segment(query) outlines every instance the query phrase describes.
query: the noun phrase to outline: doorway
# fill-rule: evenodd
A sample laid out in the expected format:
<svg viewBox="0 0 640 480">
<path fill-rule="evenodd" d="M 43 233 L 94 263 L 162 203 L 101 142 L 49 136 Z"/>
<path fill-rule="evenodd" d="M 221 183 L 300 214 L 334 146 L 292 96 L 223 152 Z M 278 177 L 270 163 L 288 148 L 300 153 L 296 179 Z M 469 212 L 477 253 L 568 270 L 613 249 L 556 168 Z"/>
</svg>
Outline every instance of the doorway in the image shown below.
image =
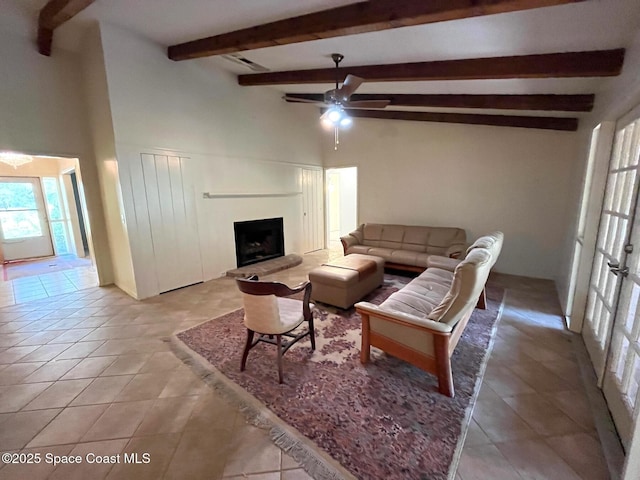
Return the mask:
<svg viewBox="0 0 640 480">
<path fill-rule="evenodd" d="M 357 213 L 357 167 L 347 167 L 343 168 L 332 168 L 326 170 L 326 190 L 327 216 L 326 220 L 327 228 L 327 243 L 329 248 L 339 249 L 341 246 L 340 241 L 340 237 L 346 235 L 356 229 L 358 224 Z"/>
<path fill-rule="evenodd" d="M 582 334 L 597 376 L 623 446 L 627 452 L 634 436 L 634 422 L 640 409 L 640 288 L 640 211 L 638 207 L 638 190 L 640 182 L 640 111 L 636 110 L 618 122 L 610 161 L 588 293 Z"/>
<path fill-rule="evenodd" d="M 301 177 L 302 209 L 303 218 L 302 219 L 302 249 L 303 253 L 307 253 L 319 250 L 324 248 L 324 233 L 323 229 L 324 207 L 323 170 L 319 169 L 301 168 Z"/>
</svg>

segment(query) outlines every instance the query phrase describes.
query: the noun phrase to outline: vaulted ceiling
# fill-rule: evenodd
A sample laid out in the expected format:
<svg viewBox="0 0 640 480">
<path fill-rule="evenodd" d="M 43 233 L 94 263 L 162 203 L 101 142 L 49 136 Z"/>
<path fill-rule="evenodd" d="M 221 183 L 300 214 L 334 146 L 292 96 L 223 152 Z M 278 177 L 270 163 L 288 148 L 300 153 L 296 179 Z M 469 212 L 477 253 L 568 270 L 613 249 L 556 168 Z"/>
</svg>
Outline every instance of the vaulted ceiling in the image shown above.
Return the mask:
<svg viewBox="0 0 640 480">
<path fill-rule="evenodd" d="M 336 51 L 345 55 L 338 76 L 341 82 L 348 73 L 366 79 L 351 100 L 390 99 L 390 106 L 378 111 L 354 110 L 353 116 L 402 120 L 452 122 L 566 130 L 576 130 L 579 118 L 589 112 L 606 77 L 618 75 L 623 67 L 625 49 L 640 28 L 639 0 L 373 0 L 364 2 L 337 0 L 151 0 L 25 0 L 34 13 L 39 13 L 39 44 L 42 54 L 49 53 L 53 37 L 53 48 L 76 49 L 87 25 L 95 19 L 121 26 L 166 47 L 168 57 L 178 62 L 207 61 L 238 75 L 238 83 L 246 88 L 271 88 L 305 101 L 321 100 L 323 92 L 332 88 L 337 76 L 330 55 Z M 316 108 L 310 105 L 290 108 Z"/>
</svg>

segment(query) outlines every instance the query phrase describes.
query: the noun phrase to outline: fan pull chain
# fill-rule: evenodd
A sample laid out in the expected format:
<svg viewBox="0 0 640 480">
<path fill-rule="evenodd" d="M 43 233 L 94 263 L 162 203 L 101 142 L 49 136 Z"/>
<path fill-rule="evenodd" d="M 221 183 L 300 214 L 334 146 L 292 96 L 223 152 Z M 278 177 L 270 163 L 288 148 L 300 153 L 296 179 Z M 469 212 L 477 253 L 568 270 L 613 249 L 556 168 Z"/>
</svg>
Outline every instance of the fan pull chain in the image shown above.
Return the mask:
<svg viewBox="0 0 640 480">
<path fill-rule="evenodd" d="M 339 143 L 339 129 L 337 125 L 336 125 L 334 129 L 334 150 L 336 150 L 337 151 Z"/>
</svg>

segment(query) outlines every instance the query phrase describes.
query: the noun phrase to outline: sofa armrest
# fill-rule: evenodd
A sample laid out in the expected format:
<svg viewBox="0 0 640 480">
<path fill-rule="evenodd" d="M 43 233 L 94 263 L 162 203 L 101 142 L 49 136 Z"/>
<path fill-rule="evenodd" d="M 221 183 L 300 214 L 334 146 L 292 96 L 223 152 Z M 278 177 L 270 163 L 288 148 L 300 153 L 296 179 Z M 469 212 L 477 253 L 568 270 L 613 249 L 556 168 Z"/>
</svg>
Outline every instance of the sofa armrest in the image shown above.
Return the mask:
<svg viewBox="0 0 640 480">
<path fill-rule="evenodd" d="M 360 244 L 360 242 L 358 238 L 351 234 L 342 237 L 339 237 L 343 247 L 344 252 L 345 256 L 349 247 Z"/>
<path fill-rule="evenodd" d="M 409 326 L 415 326 L 423 328 L 437 334 L 448 334 L 453 330 L 452 326 L 445 323 L 438 322 L 428 319 L 415 316 L 401 312 L 394 311 L 383 309 L 376 305 L 366 302 L 360 302 L 355 304 L 356 309 L 359 313 L 361 311 L 366 314 L 384 319 L 393 321 L 399 324 L 409 324 Z"/>
<path fill-rule="evenodd" d="M 451 245 L 446 249 L 445 256 L 447 257 L 456 259 L 460 257 L 465 250 L 466 244 L 464 243 L 456 243 Z"/>
<path fill-rule="evenodd" d="M 427 260 L 427 268 L 437 268 L 453 272 L 458 264 L 462 261 L 455 258 L 446 257 L 437 255 L 430 255 Z"/>
</svg>

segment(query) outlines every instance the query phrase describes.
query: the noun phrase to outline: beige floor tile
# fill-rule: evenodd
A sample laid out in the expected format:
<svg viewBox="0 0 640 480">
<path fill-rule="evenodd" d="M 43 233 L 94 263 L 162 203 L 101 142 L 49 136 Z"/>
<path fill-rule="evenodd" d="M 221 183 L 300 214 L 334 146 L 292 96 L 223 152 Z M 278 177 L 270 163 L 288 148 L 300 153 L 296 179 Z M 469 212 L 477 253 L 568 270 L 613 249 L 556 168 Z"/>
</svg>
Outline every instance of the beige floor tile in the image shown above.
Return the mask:
<svg viewBox="0 0 640 480">
<path fill-rule="evenodd" d="M 0 413 L 15 412 L 21 409 L 48 388 L 53 383 L 47 382 L 43 382 L 41 383 L 37 383 L 29 384 L 4 386 L 0 387 Z"/>
<path fill-rule="evenodd" d="M 495 444 L 498 448 L 516 470 L 525 480 L 530 479 L 547 479 L 580 480 L 580 478 L 562 458 L 556 453 L 541 439 L 535 440 L 517 440 L 512 442 Z"/>
<path fill-rule="evenodd" d="M 91 383 L 91 379 L 78 379 L 76 380 L 63 380 L 55 382 L 24 407 L 23 410 L 35 410 L 47 408 L 57 408 L 65 407 Z"/>
<path fill-rule="evenodd" d="M 599 442 L 591 435 L 584 433 L 547 438 L 546 442 L 574 471 L 578 473 L 583 480 L 600 480 L 608 478 L 609 474 L 604 456 Z"/>
<path fill-rule="evenodd" d="M 501 396 L 508 396 L 526 393 L 532 393 L 536 391 L 506 366 L 501 363 L 491 363 L 488 367 L 482 382 L 490 386 L 492 390 Z"/>
<path fill-rule="evenodd" d="M 241 424 L 246 423 L 241 413 L 239 413 L 237 406 L 233 405 L 226 401 L 218 394 L 213 390 L 198 397 L 197 403 L 184 429 L 191 430 L 211 429 L 232 431 L 240 419 L 242 420 Z M 183 397 L 174 397 L 177 398 L 185 398 Z"/>
<path fill-rule="evenodd" d="M 2 428 L 0 428 L 0 449 L 3 451 L 16 451 L 24 447 L 44 428 L 62 411 L 59 409 L 49 409 L 30 412 L 19 412 L 11 415 L 2 422 Z"/>
<path fill-rule="evenodd" d="M 210 388 L 199 378 L 186 367 L 180 367 L 173 372 L 163 390 L 160 394 L 160 398 L 172 397 L 188 395 L 200 395 L 206 393 Z"/>
<path fill-rule="evenodd" d="M 471 419 L 469 425 L 467 433 L 465 440 L 464 447 L 469 447 L 489 444 L 491 441 L 479 426 L 475 420 Z"/>
<path fill-rule="evenodd" d="M 18 363 L 5 366 L 0 372 L 0 385 L 11 385 L 21 383 L 23 383 L 23 380 L 43 366 L 45 362 L 33 362 L 31 363 Z"/>
<path fill-rule="evenodd" d="M 53 341 L 62 334 L 64 333 L 64 331 L 58 330 L 46 330 L 48 331 L 39 332 L 35 334 L 30 335 L 27 339 L 21 342 L 20 345 L 43 345 Z M 67 341 L 62 343 L 68 343 Z"/>
<path fill-rule="evenodd" d="M 535 431 L 501 398 L 487 386 L 483 386 L 474 409 L 473 418 L 487 436 L 494 442 L 537 437 Z"/>
<path fill-rule="evenodd" d="M 199 400 L 198 396 L 190 396 L 186 397 L 175 397 L 159 399 L 155 400 L 152 408 L 147 414 L 135 433 L 136 436 L 145 435 L 151 435 L 181 432 L 185 427 L 190 418 L 195 407 Z M 204 428 L 209 428 L 205 425 Z"/>
<path fill-rule="evenodd" d="M 463 480 L 522 480 L 522 479 L 500 451 L 493 445 L 481 445 L 483 446 L 465 447 L 461 456 L 457 472 Z"/>
<path fill-rule="evenodd" d="M 144 462 L 148 459 L 148 463 L 122 463 L 116 465 L 107 477 L 110 480 L 114 480 L 118 479 L 127 480 L 134 478 L 137 480 L 154 480 L 162 477 L 172 458 L 181 436 L 180 434 L 170 434 L 156 435 L 132 438 L 123 450 L 128 454 L 137 454 L 137 461 Z M 146 453 L 149 457 L 143 457 Z"/>
<path fill-rule="evenodd" d="M 80 456 L 83 460 L 82 464 L 72 465 L 61 465 L 57 467 L 51 476 L 49 480 L 71 480 L 100 479 L 105 478 L 117 463 L 118 456 L 121 454 L 127 442 L 126 439 L 113 440 L 77 444 L 69 454 L 73 456 Z M 96 457 L 104 458 L 108 457 L 109 462 L 95 462 Z"/>
<path fill-rule="evenodd" d="M 251 480 L 281 480 L 281 478 L 285 478 L 285 475 L 293 472 L 297 472 L 295 471 L 283 472 L 281 477 L 281 471 L 274 472 L 254 474 L 243 475 L 237 476 L 228 476 L 222 477 L 226 480 L 242 480 L 246 479 Z M 299 470 L 304 474 L 308 476 L 304 477 L 300 477 L 288 475 L 286 477 L 288 479 L 311 479 L 303 470 Z"/>
<path fill-rule="evenodd" d="M 31 337 L 33 335 L 30 333 L 5 333 L 0 336 L 0 347 L 11 347 L 17 345 L 35 345 L 32 343 L 22 343 Z M 34 343 L 37 345 L 40 343 Z"/>
<path fill-rule="evenodd" d="M 533 388 L 538 393 L 562 391 L 567 389 L 567 382 L 545 367 L 542 363 L 536 362 L 530 362 L 526 363 L 518 363 L 509 367 L 516 375 Z"/>
<path fill-rule="evenodd" d="M 22 362 L 26 362 L 49 361 L 56 357 L 67 349 L 73 344 L 69 343 L 61 343 L 59 344 L 49 344 L 41 346 L 36 350 L 25 356 L 18 361 Z"/>
<path fill-rule="evenodd" d="M 103 413 L 107 409 L 107 405 L 95 405 L 93 406 L 67 407 L 50 423 L 29 443 L 28 447 L 32 447 L 63 444 L 69 444 L 79 442 L 80 440 Z M 36 411 L 38 414 L 43 411 Z"/>
<path fill-rule="evenodd" d="M 224 476 L 228 476 L 249 474 L 275 471 L 280 469 L 280 460 L 281 451 L 270 439 L 267 432 L 250 425 L 246 425 L 237 429 L 234 432 L 232 440 L 229 446 L 229 455 L 224 471 Z"/>
<path fill-rule="evenodd" d="M 296 462 L 293 458 L 283 451 L 282 453 L 281 451 L 281 469 L 283 470 L 296 469 L 300 468 L 300 466 L 297 461 Z"/>
<path fill-rule="evenodd" d="M 54 339 L 50 343 L 74 343 L 79 341 L 91 333 L 95 329 L 89 328 L 76 328 L 74 329 L 68 330 Z"/>
<path fill-rule="evenodd" d="M 545 436 L 559 435 L 580 432 L 584 430 L 568 416 L 559 409 L 538 394 L 526 394 L 510 397 L 505 397 L 504 401 L 521 417 L 540 435 Z"/>
<path fill-rule="evenodd" d="M 157 398 L 163 390 L 169 379 L 165 373 L 148 373 L 135 375 L 121 392 L 115 400 L 119 402 L 125 401 L 146 400 L 152 400 Z"/>
<path fill-rule="evenodd" d="M 131 380 L 134 375 L 120 375 L 122 376 L 104 377 L 98 377 L 77 397 L 73 401 L 70 405 L 86 405 L 108 403 L 113 402 L 120 393 Z"/>
<path fill-rule="evenodd" d="M 73 345 L 56 357 L 57 359 L 84 358 L 88 356 L 101 346 L 105 342 L 99 341 L 93 342 L 80 342 Z"/>
<path fill-rule="evenodd" d="M 108 357 L 90 357 L 82 359 L 77 365 L 66 374 L 64 375 L 63 380 L 71 379 L 90 378 L 98 376 L 117 359 L 113 355 Z"/>
<path fill-rule="evenodd" d="M 582 390 L 567 390 L 569 391 L 554 392 L 546 394 L 543 396 L 555 405 L 578 424 L 588 431 L 595 430 L 595 425 L 589 402 Z"/>
<path fill-rule="evenodd" d="M 143 366 L 139 372 L 139 373 L 162 372 L 167 372 L 175 369 L 178 367 L 183 365 L 181 361 L 171 352 L 155 352 Z"/>
<path fill-rule="evenodd" d="M 281 476 L 281 480 L 312 480 L 312 477 L 306 472 L 303 469 L 299 468 L 282 472 Z M 277 480 L 277 477 L 274 479 Z"/>
<path fill-rule="evenodd" d="M 101 376 L 121 375 L 134 374 L 138 373 L 150 357 L 153 354 L 131 354 L 127 355 L 120 355 L 106 370 L 102 372 Z"/>
<path fill-rule="evenodd" d="M 66 360 L 53 360 L 43 365 L 23 380 L 23 383 L 48 382 L 56 381 L 59 379 L 79 362 L 81 359 L 70 359 Z M 26 365 L 24 364 L 15 364 L 18 365 Z"/>
<path fill-rule="evenodd" d="M 7 349 L 0 353 L 0 364 L 10 364 L 18 361 L 38 348 L 36 344 L 35 346 L 14 346 Z"/>
<path fill-rule="evenodd" d="M 4 480 L 22 480 L 26 479 L 33 480 L 44 480 L 50 478 L 50 475 L 56 467 L 52 462 L 49 462 L 45 460 L 47 454 L 54 456 L 61 456 L 68 455 L 74 445 L 64 445 L 52 447 L 25 449 L 20 453 L 31 454 L 39 454 L 41 459 L 40 463 L 28 464 L 13 464 L 5 466 L 0 472 L 0 477 Z"/>
<path fill-rule="evenodd" d="M 197 430 L 184 432 L 169 465 L 164 478 L 168 480 L 182 480 L 186 478 L 193 480 L 214 480 L 222 477 L 226 458 L 228 445 L 231 439 L 231 433 L 226 430 L 211 430 L 207 431 Z"/>
<path fill-rule="evenodd" d="M 153 401 L 138 401 L 136 402 L 127 402 L 111 404 L 93 426 L 85 435 L 82 440 L 86 442 L 100 440 L 129 437 L 133 435 L 146 414 L 153 407 Z"/>
</svg>

